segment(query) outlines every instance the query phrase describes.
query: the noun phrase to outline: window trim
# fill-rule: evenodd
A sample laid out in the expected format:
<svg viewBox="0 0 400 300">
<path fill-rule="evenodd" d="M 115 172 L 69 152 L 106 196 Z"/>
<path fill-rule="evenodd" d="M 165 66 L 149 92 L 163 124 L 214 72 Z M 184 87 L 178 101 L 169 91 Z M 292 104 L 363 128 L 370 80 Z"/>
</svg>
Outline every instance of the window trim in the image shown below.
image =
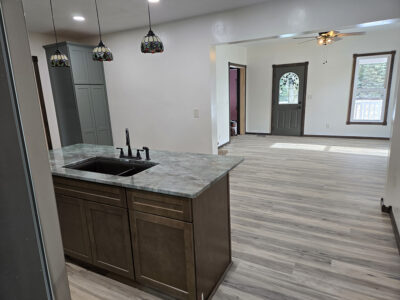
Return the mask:
<svg viewBox="0 0 400 300">
<path fill-rule="evenodd" d="M 387 120 L 389 104 L 391 88 L 393 69 L 396 51 L 394 49 L 393 51 L 379 52 L 371 53 L 353 54 L 353 60 L 352 73 L 350 87 L 350 93 L 347 118 L 346 125 L 382 125 L 387 126 Z M 376 56 L 378 55 L 390 55 L 391 59 L 389 66 L 389 72 L 387 88 L 386 93 L 386 97 L 384 107 L 383 121 L 381 122 L 365 121 L 367 122 L 357 121 L 351 121 L 351 117 L 353 100 L 354 85 L 357 60 L 358 57 L 371 56 Z"/>
</svg>

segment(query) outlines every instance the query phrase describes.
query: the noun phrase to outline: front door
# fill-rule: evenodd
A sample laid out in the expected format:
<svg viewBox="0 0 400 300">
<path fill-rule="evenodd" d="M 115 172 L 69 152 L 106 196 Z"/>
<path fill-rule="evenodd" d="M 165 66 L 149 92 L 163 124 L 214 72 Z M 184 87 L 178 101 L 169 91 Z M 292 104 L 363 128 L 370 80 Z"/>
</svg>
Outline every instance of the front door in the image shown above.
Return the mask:
<svg viewBox="0 0 400 300">
<path fill-rule="evenodd" d="M 305 101 L 306 81 L 308 65 L 308 62 L 303 63 L 280 65 L 273 65 L 273 83 L 272 106 L 272 122 L 271 133 L 274 135 L 283 135 L 298 136 L 303 135 Z"/>
</svg>

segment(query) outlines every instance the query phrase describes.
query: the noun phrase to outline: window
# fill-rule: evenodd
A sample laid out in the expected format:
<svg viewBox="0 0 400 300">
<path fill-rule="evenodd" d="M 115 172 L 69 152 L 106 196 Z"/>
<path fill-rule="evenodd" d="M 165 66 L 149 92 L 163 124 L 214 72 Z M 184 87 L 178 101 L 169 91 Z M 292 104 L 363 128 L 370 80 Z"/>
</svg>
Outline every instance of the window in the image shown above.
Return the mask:
<svg viewBox="0 0 400 300">
<path fill-rule="evenodd" d="M 292 72 L 287 72 L 281 76 L 279 83 L 279 104 L 298 104 L 299 92 L 299 79 L 298 75 Z"/>
<path fill-rule="evenodd" d="M 387 125 L 387 113 L 391 82 L 393 63 L 395 51 L 389 52 L 362 54 L 355 54 L 353 57 L 353 69 L 351 90 L 348 117 L 347 124 L 376 124 Z"/>
</svg>

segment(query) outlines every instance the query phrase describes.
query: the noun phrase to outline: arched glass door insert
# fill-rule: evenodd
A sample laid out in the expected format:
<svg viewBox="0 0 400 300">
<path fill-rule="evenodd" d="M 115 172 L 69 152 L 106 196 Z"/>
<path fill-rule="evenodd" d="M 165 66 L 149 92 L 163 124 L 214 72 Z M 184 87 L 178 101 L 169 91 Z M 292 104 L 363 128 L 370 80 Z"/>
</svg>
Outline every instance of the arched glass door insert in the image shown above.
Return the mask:
<svg viewBox="0 0 400 300">
<path fill-rule="evenodd" d="M 292 72 L 287 72 L 280 77 L 279 84 L 279 104 L 298 104 L 299 102 L 299 81 L 300 83 L 299 77 L 296 73 Z"/>
</svg>

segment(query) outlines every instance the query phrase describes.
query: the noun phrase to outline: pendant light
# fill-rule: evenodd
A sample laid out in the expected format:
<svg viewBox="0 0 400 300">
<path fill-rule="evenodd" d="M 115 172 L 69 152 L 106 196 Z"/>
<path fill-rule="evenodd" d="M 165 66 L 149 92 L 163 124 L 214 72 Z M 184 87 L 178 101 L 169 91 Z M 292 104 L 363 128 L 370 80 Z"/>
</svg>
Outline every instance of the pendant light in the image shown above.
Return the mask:
<svg viewBox="0 0 400 300">
<path fill-rule="evenodd" d="M 59 50 L 58 41 L 55 25 L 54 18 L 53 8 L 52 4 L 52 0 L 50 0 L 50 4 L 52 19 L 54 33 L 55 37 L 56 45 L 56 49 L 55 53 L 51 56 L 50 61 L 52 67 L 69 67 L 70 65 L 68 58 L 68 57 Z"/>
<path fill-rule="evenodd" d="M 93 49 L 93 52 L 92 57 L 94 61 L 101 61 L 99 62 L 108 61 L 112 61 L 113 59 L 113 55 L 110 49 L 104 45 L 103 41 L 102 40 L 102 36 L 101 32 L 99 16 L 98 9 L 97 0 L 95 0 L 96 11 L 97 15 L 99 34 L 100 41 L 98 45 L 98 46 Z"/>
<path fill-rule="evenodd" d="M 153 53 L 151 54 L 157 53 L 161 53 L 164 51 L 164 47 L 162 42 L 158 36 L 153 33 L 151 26 L 150 5 L 148 1 L 148 11 L 149 25 L 149 29 L 150 29 L 148 33 L 143 39 L 141 43 L 141 52 L 144 53 Z"/>
</svg>

